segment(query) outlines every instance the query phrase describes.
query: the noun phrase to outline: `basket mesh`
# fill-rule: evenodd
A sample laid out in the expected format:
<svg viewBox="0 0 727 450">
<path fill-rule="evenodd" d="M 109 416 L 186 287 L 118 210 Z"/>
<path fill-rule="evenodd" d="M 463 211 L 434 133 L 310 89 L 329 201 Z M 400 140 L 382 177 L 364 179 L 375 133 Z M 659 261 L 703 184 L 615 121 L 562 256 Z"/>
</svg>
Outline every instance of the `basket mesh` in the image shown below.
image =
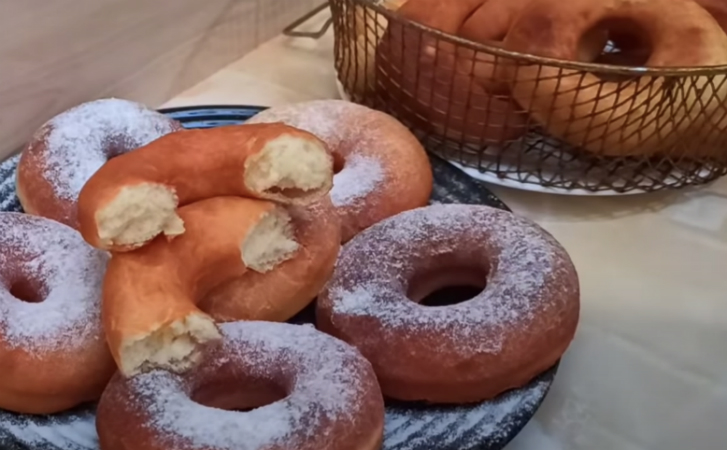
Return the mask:
<svg viewBox="0 0 727 450">
<path fill-rule="evenodd" d="M 441 33 L 402 19 L 385 6 L 398 0 L 330 0 L 335 37 L 335 64 L 340 83 L 352 101 L 387 112 L 408 126 L 424 143 L 429 150 L 442 157 L 507 180 L 566 190 L 609 191 L 652 191 L 707 183 L 727 173 L 727 67 L 663 70 L 556 61 L 529 55 L 520 55 Z M 619 49 L 606 47 L 612 61 L 619 58 Z"/>
</svg>

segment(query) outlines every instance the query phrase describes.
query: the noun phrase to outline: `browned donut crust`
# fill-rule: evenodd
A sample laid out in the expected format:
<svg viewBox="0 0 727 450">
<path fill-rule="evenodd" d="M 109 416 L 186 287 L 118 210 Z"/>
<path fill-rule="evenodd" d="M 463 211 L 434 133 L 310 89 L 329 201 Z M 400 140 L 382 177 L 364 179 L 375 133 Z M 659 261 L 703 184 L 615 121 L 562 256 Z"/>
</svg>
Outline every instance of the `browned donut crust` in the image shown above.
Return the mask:
<svg viewBox="0 0 727 450">
<path fill-rule="evenodd" d="M 146 246 L 133 252 L 115 253 L 109 262 L 104 280 L 102 318 L 107 342 L 121 373 L 127 376 L 150 368 L 169 368 L 183 370 L 194 365 L 202 345 L 220 338 L 214 320 L 197 307 L 197 303 L 214 287 L 226 281 L 240 276 L 249 270 L 264 272 L 274 270 L 279 263 L 292 257 L 298 249 L 288 214 L 282 207 L 271 202 L 240 197 L 214 197 L 181 207 L 177 212 L 186 224 L 186 233 L 168 243 L 162 236 Z M 278 297 L 283 303 L 290 299 Z"/>
<path fill-rule="evenodd" d="M 383 398 L 370 364 L 353 348 L 316 330 L 312 327 L 268 322 L 245 321 L 221 325 L 222 345 L 206 348 L 200 365 L 180 375 L 162 371 L 154 371 L 128 378 L 118 375 L 111 381 L 98 406 L 97 428 L 101 450 L 211 450 L 379 450 L 382 442 L 384 414 Z M 255 408 L 245 412 L 235 410 Z"/>
<path fill-rule="evenodd" d="M 552 236 L 533 223 L 510 213 L 483 206 L 465 205 L 436 205 L 406 212 L 383 221 L 364 231 L 344 246 L 332 278 L 318 298 L 317 321 L 319 328 L 357 347 L 373 366 L 385 396 L 403 400 L 422 400 L 439 403 L 466 403 L 491 398 L 509 389 L 523 386 L 558 360 L 573 339 L 579 316 L 579 287 L 577 273 L 567 253 Z M 482 292 L 470 300 L 458 304 L 439 307 L 422 306 L 417 303 L 441 287 L 463 284 L 486 285 Z"/>
<path fill-rule="evenodd" d="M 285 204 L 308 204 L 326 195 L 330 191 L 333 174 L 333 158 L 323 142 L 310 134 L 282 124 L 244 124 L 205 129 L 185 130 L 169 134 L 141 148 L 108 161 L 85 184 L 78 198 L 79 228 L 85 240 L 95 247 L 117 252 L 133 250 L 146 244 L 160 234 L 171 238 L 184 233 L 184 223 L 176 213 L 176 207 L 219 196 L 238 196 L 270 200 Z"/>
<path fill-rule="evenodd" d="M 330 197 L 341 218 L 342 241 L 346 242 L 359 232 L 377 222 L 400 212 L 428 204 L 432 188 L 433 176 L 426 152 L 415 136 L 393 117 L 361 105 L 338 100 L 319 100 L 275 107 L 262 112 L 247 122 L 253 124 L 260 123 L 281 122 L 313 134 L 325 142 L 334 154 L 339 170 L 334 177 Z"/>
<path fill-rule="evenodd" d="M 18 165 L 16 187 L 18 196 L 25 212 L 49 218 L 78 229 L 76 207 L 79 193 L 87 180 L 109 159 L 147 144 L 164 135 L 182 129 L 181 125 L 175 121 L 138 103 L 117 99 L 102 99 L 81 104 L 58 115 L 42 126 L 32 137 L 22 154 Z"/>
<path fill-rule="evenodd" d="M 340 249 L 341 235 L 340 220 L 330 200 L 327 197 L 307 207 L 293 206 L 287 208 L 295 233 L 295 241 L 299 244 L 299 248 L 293 258 L 283 262 L 274 269 L 265 273 L 251 271 L 215 287 L 198 305 L 200 309 L 219 322 L 245 320 L 286 321 L 311 303 L 331 276 Z"/>
<path fill-rule="evenodd" d="M 688 82 L 691 86 L 674 86 L 674 81 L 666 77 L 643 77 L 624 82 L 603 81 L 594 74 L 534 64 L 510 67 L 511 94 L 548 133 L 575 146 L 600 155 L 611 156 L 647 156 L 656 154 L 663 149 L 680 148 L 687 156 L 710 150 L 688 142 L 715 126 L 723 130 L 725 117 L 719 112 L 727 95 L 727 86 L 723 76 L 690 78 Z M 555 0 L 532 0 L 514 22 L 504 42 L 504 47 L 509 50 L 563 60 L 578 60 L 582 38 L 588 30 L 605 23 L 619 34 L 639 34 L 652 45 L 644 67 L 689 67 L 727 64 L 727 36 L 707 11 L 691 0 L 571 0 L 566 3 Z"/>
<path fill-rule="evenodd" d="M 417 128 L 431 129 L 436 133 L 458 141 L 462 140 L 482 145 L 497 144 L 516 139 L 527 131 L 527 115 L 499 89 L 494 89 L 495 84 L 491 78 L 494 56 L 481 53 L 476 54 L 443 38 L 432 37 L 419 29 L 391 21 L 379 45 L 376 56 L 377 82 L 388 107 L 410 120 L 417 121 Z M 452 2 L 437 0 L 410 0 L 397 11 L 403 18 L 451 35 L 458 35 L 465 21 L 485 4 L 485 0 L 464 0 Z M 480 62 L 474 71 L 471 63 L 476 59 Z M 480 24 L 487 27 L 489 23 Z"/>
<path fill-rule="evenodd" d="M 105 343 L 101 321 L 101 285 L 107 260 L 106 255 L 88 246 L 74 229 L 52 220 L 26 214 L 2 212 L 0 216 L 0 356 L 0 408 L 18 413 L 35 414 L 53 414 L 72 408 L 82 403 L 97 400 L 116 369 L 114 362 Z"/>
</svg>

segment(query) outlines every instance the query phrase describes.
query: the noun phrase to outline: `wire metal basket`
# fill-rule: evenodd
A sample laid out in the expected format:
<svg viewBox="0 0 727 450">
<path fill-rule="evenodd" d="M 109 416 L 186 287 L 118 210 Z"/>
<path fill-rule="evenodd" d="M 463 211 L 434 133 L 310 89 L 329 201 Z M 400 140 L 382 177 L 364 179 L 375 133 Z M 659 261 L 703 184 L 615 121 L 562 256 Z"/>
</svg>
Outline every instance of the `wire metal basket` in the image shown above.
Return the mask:
<svg viewBox="0 0 727 450">
<path fill-rule="evenodd" d="M 394 10 L 400 0 L 329 0 L 335 36 L 335 66 L 340 83 L 351 100 L 389 113 L 409 127 L 431 151 L 448 160 L 506 180 L 568 191 L 634 193 L 703 184 L 727 174 L 727 66 L 703 68 L 649 69 L 613 65 L 562 61 L 512 52 L 445 34 L 399 17 Z"/>
</svg>

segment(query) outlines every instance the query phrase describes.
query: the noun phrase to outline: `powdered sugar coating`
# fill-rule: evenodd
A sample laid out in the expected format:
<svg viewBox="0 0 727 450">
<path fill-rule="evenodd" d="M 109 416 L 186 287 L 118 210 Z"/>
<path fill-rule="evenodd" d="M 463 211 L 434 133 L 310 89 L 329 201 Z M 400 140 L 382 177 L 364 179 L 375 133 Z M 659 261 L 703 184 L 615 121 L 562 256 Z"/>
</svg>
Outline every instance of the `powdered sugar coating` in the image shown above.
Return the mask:
<svg viewBox="0 0 727 450">
<path fill-rule="evenodd" d="M 84 241 L 79 233 L 71 228 L 48 219 L 18 213 L 2 212 L 0 216 L 0 265 L 0 340 L 9 348 L 21 348 L 40 357 L 40 352 L 61 349 L 72 351 L 83 348 L 88 339 L 99 340 L 103 339 L 100 316 L 101 312 L 101 290 L 107 259 L 106 254 L 91 247 Z M 44 300 L 40 303 L 31 303 L 18 300 L 8 290 L 11 284 L 25 279 L 40 280 Z"/>
<path fill-rule="evenodd" d="M 379 160 L 372 158 L 359 155 L 353 155 L 349 159 L 343 169 L 334 178 L 334 183 L 330 195 L 333 205 L 337 207 L 353 204 L 359 199 L 366 197 L 384 179 L 384 172 Z"/>
<path fill-rule="evenodd" d="M 86 181 L 110 158 L 145 145 L 179 128 L 176 122 L 163 115 L 134 102 L 113 98 L 93 101 L 74 107 L 50 120 L 37 131 L 32 141 L 42 142 L 46 145 L 31 145 L 25 152 L 43 152 L 45 164 L 38 168 L 42 172 L 41 176 L 51 184 L 57 196 L 61 199 L 75 202 Z"/>
<path fill-rule="evenodd" d="M 533 223 L 509 213 L 488 206 L 453 205 L 434 205 L 405 212 L 377 224 L 365 231 L 345 246 L 339 257 L 334 275 L 326 289 L 333 315 L 372 317 L 393 332 L 401 332 L 402 328 L 424 328 L 435 331 L 445 329 L 456 330 L 460 342 L 476 352 L 496 353 L 502 349 L 503 333 L 495 333 L 486 341 L 474 338 L 483 327 L 507 329 L 533 321 L 542 310 L 549 308 L 555 299 L 546 295 L 548 283 L 554 278 L 568 275 L 571 266 L 567 255 L 554 239 Z M 471 240 L 462 240 L 461 236 L 472 234 L 474 230 L 490 241 L 500 255 L 492 265 L 486 289 L 475 300 L 440 308 L 424 307 L 410 301 L 404 301 L 409 281 L 416 272 L 415 261 L 425 254 L 430 258 L 465 250 Z M 352 282 L 353 277 L 362 282 Z"/>
<path fill-rule="evenodd" d="M 555 363 L 565 350 L 575 334 L 579 312 L 579 290 L 576 272 L 565 250 L 549 234 L 532 222 L 501 210 L 479 205 L 439 204 L 407 211 L 375 224 L 352 239 L 342 248 L 333 276 L 317 300 L 317 324 L 322 329 L 357 347 L 373 366 L 385 395 L 397 399 L 449 403 L 473 402 L 491 398 L 509 389 L 523 386 Z M 410 300 L 410 296 L 418 300 L 445 286 L 459 283 L 458 277 L 469 283 L 487 284 L 481 293 L 466 301 L 445 306 L 424 306 Z"/>
<path fill-rule="evenodd" d="M 376 138 L 376 130 L 366 126 L 373 120 L 372 113 L 379 114 L 365 107 L 348 102 L 333 100 L 324 100 L 278 107 L 259 113 L 246 123 L 258 123 L 281 122 L 313 134 L 323 141 L 335 152 L 342 156 L 345 162 L 342 170 L 334 176 L 333 185 L 330 195 L 335 207 L 355 205 L 360 207 L 366 203 L 368 197 L 380 183 L 385 183 L 393 174 L 387 174 L 380 160 L 369 150 L 381 145 L 381 138 Z M 346 154 L 340 154 L 342 147 L 346 147 Z"/>
<path fill-rule="evenodd" d="M 306 325 L 301 326 L 266 322 L 237 322 L 220 325 L 223 338 L 222 346 L 212 357 L 208 354 L 199 370 L 181 376 L 162 371 L 155 371 L 139 375 L 127 381 L 122 381 L 124 395 L 133 409 L 143 411 L 148 420 L 146 425 L 165 442 L 189 448 L 204 448 L 250 450 L 264 449 L 275 443 L 286 442 L 285 448 L 297 448 L 297 440 L 317 441 L 320 449 L 341 448 L 330 443 L 341 437 L 329 432 L 332 424 L 343 420 L 354 421 L 378 412 L 365 409 L 371 406 L 362 399 L 370 398 L 375 379 L 368 362 L 353 348 Z M 284 399 L 244 413 L 207 407 L 194 402 L 190 397 L 196 388 L 205 383 L 206 376 L 227 364 L 257 379 L 277 380 L 284 371 L 284 378 L 292 380 L 285 388 L 288 394 Z M 383 421 L 383 401 L 380 401 L 379 421 Z M 105 393 L 102 403 L 110 401 Z M 113 396 L 117 386 L 108 394 Z"/>
</svg>

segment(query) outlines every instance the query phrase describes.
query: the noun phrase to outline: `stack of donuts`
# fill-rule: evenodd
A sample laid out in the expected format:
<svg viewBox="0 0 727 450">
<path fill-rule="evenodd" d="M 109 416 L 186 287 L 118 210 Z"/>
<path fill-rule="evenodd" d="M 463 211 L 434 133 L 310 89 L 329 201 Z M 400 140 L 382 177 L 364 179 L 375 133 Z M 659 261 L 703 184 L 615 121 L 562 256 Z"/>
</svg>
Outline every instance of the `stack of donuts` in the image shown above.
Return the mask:
<svg viewBox="0 0 727 450">
<path fill-rule="evenodd" d="M 478 51 L 403 21 L 391 22 L 378 45 L 376 64 L 378 88 L 391 109 L 416 122 L 417 127 L 460 142 L 501 147 L 522 138 L 532 126 L 576 148 L 602 157 L 651 156 L 671 148 L 684 148 L 685 156 L 698 157 L 715 150 L 713 143 L 727 127 L 727 119 L 721 107 L 727 99 L 727 86 L 723 75 L 690 79 L 688 88 L 667 77 L 617 76 L 564 65 L 563 61 L 650 68 L 683 68 L 727 65 L 727 2 L 721 0 L 515 0 L 408 0 L 397 12 L 404 19 L 468 41 L 488 45 L 492 52 Z M 697 135 L 708 145 L 688 145 L 687 141 Z M 549 58 L 550 63 L 536 60 L 531 57 Z"/>
<path fill-rule="evenodd" d="M 342 101 L 317 101 L 269 109 L 243 125 L 184 131 L 178 123 L 141 105 L 123 100 L 107 99 L 80 105 L 47 122 L 33 137 L 20 158 L 16 189 L 27 214 L 0 212 L 0 366 L 0 408 L 24 414 L 56 414 L 85 402 L 99 401 L 96 424 L 102 450 L 234 449 L 243 441 L 249 449 L 332 450 L 381 448 L 385 398 L 446 403 L 478 402 L 523 385 L 554 364 L 572 341 L 579 315 L 579 280 L 567 252 L 542 228 L 508 212 L 477 205 L 427 205 L 432 187 L 432 173 L 424 149 L 404 126 L 383 113 Z M 485 288 L 474 299 L 450 306 L 430 307 L 418 304 L 439 288 L 466 283 Z M 316 326 L 285 324 L 317 297 Z"/>
</svg>

